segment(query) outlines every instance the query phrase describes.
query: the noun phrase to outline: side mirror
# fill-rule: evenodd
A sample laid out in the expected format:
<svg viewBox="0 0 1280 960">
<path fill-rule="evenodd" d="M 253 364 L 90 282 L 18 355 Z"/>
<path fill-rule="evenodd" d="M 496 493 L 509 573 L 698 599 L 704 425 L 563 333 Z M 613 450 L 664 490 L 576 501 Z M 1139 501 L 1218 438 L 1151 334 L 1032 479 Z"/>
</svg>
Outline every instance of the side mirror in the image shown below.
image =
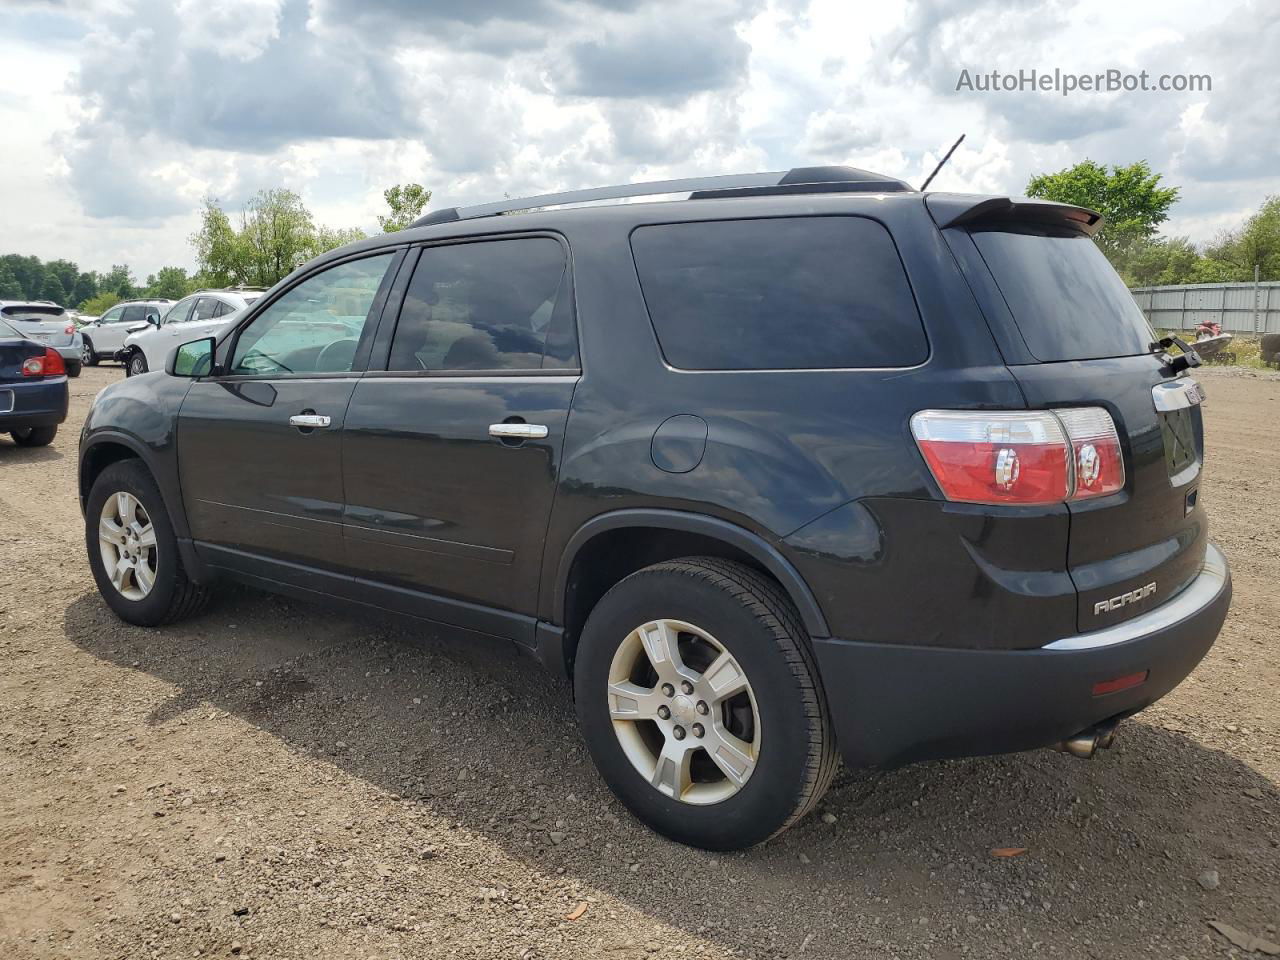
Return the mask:
<svg viewBox="0 0 1280 960">
<path fill-rule="evenodd" d="M 209 375 L 213 369 L 213 363 L 216 347 L 216 339 L 211 337 L 183 343 L 167 358 L 166 373 L 171 376 L 193 378 L 197 378 Z"/>
<path fill-rule="evenodd" d="M 158 314 L 148 314 L 146 320 L 148 324 L 156 327 L 160 327 L 160 318 Z"/>
</svg>

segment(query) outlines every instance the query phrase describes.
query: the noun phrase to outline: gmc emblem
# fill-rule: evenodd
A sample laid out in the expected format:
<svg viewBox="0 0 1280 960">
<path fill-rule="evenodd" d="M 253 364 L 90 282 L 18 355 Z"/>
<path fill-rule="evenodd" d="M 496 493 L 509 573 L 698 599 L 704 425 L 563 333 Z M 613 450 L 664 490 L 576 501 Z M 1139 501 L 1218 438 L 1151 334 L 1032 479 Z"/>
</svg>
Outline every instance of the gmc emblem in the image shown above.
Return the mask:
<svg viewBox="0 0 1280 960">
<path fill-rule="evenodd" d="M 1134 603 L 1154 594 L 1158 588 L 1156 582 L 1152 582 L 1144 586 L 1104 601 L 1100 601 L 1094 605 L 1094 615 L 1099 615 L 1103 613 L 1117 610 L 1126 605 Z"/>
</svg>

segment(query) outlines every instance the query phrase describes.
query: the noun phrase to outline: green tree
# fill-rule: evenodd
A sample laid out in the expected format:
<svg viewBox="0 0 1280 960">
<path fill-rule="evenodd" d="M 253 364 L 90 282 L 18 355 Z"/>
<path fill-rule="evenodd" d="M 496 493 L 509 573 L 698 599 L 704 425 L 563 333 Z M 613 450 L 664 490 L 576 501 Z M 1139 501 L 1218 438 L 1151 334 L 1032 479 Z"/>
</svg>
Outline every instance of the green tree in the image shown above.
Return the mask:
<svg viewBox="0 0 1280 960">
<path fill-rule="evenodd" d="M 200 283 L 222 286 L 235 284 L 270 286 L 319 253 L 365 236 L 362 231 L 319 227 L 297 193 L 287 189 L 262 190 L 247 203 L 237 228 L 213 198 L 206 200 L 200 229 L 190 238 L 196 253 Z"/>
<path fill-rule="evenodd" d="M 127 264 L 112 265 L 110 271 L 101 277 L 99 288 L 99 292 L 113 292 L 121 299 L 129 299 L 137 296 L 138 290 L 130 268 Z"/>
<path fill-rule="evenodd" d="M 45 280 L 45 269 L 39 258 L 32 256 L 23 256 L 15 254 L 8 254 L 0 258 L 0 262 L 10 270 L 21 288 L 21 296 L 17 299 L 39 299 Z"/>
<path fill-rule="evenodd" d="M 148 275 L 144 289 L 144 295 L 148 297 L 178 300 L 197 288 L 194 284 L 184 268 L 173 266 L 162 267 L 156 274 Z"/>
<path fill-rule="evenodd" d="M 1280 280 L 1280 194 L 1266 197 L 1257 212 L 1248 218 L 1242 226 L 1219 236 L 1206 250 L 1206 257 L 1217 264 L 1228 279 L 1238 281 L 1252 281 L 1255 263 L 1261 280 Z"/>
<path fill-rule="evenodd" d="M 359 228 L 332 228 L 321 226 L 316 229 L 312 247 L 311 256 L 317 256 L 322 253 L 346 244 L 367 238 L 367 234 Z"/>
<path fill-rule="evenodd" d="M 1102 214 L 1106 222 L 1094 237 L 1105 254 L 1115 263 L 1132 244 L 1153 240 L 1158 226 L 1168 219 L 1168 210 L 1180 195 L 1177 187 L 1160 187 L 1161 175 L 1153 172 L 1144 160 L 1125 166 L 1105 166 L 1087 159 L 1069 168 L 1053 173 L 1033 176 L 1026 187 L 1026 195 L 1088 207 Z"/>
<path fill-rule="evenodd" d="M 19 300 L 24 299 L 23 290 L 17 278 L 7 264 L 0 263 L 0 300 Z"/>
<path fill-rule="evenodd" d="M 420 216 L 422 211 L 431 199 L 431 191 L 416 183 L 394 185 L 383 192 L 383 196 L 390 209 L 390 216 L 378 215 L 379 224 L 385 233 L 400 231 L 407 227 Z"/>
<path fill-rule="evenodd" d="M 80 271 L 77 264 L 64 258 L 46 262 L 44 266 L 46 273 L 57 277 L 68 297 L 70 296 L 80 275 Z"/>
<path fill-rule="evenodd" d="M 40 299 L 48 300 L 60 305 L 65 305 L 69 295 L 58 276 L 53 273 L 48 273 L 41 291 Z"/>
<path fill-rule="evenodd" d="M 98 294 L 81 304 L 78 309 L 82 313 L 89 316 L 99 316 L 118 303 L 122 299 L 117 293 L 108 290 Z"/>
<path fill-rule="evenodd" d="M 1196 275 L 1202 256 L 1187 237 L 1174 237 L 1134 242 L 1117 256 L 1115 264 L 1121 275 L 1130 286 L 1164 285 L 1194 282 L 1191 278 Z"/>
<path fill-rule="evenodd" d="M 71 291 L 70 296 L 71 303 L 80 304 L 96 296 L 98 288 L 98 276 L 92 271 L 80 273 Z"/>
</svg>

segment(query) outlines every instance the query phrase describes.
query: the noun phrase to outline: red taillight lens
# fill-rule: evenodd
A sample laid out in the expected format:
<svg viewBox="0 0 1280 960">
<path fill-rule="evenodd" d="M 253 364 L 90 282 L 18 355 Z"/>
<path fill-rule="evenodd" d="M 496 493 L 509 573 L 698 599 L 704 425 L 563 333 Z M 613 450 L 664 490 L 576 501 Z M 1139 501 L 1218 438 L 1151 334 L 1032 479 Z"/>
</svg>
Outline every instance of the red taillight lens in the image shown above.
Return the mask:
<svg viewBox="0 0 1280 960">
<path fill-rule="evenodd" d="M 76 332 L 76 328 L 74 324 L 68 324 L 64 329 L 64 334 L 68 335 L 72 335 Z"/>
<path fill-rule="evenodd" d="M 948 500 L 977 503 L 1038 505 L 1104 495 L 1124 487 L 1123 461 L 1115 428 L 1108 413 L 1100 408 L 1079 408 L 1061 411 L 920 411 L 911 420 L 912 433 L 933 475 Z"/>
<path fill-rule="evenodd" d="M 1058 419 L 1048 412 L 989 412 L 923 411 L 912 418 L 911 426 L 919 447 L 947 499 L 961 502 L 1040 504 L 1061 502 L 1071 494 L 1066 438 Z"/>
<path fill-rule="evenodd" d="M 1056 411 L 1071 441 L 1075 475 L 1075 491 L 1072 500 L 1081 500 L 1113 493 L 1123 488 L 1125 479 L 1123 458 L 1115 425 L 1108 413 L 1100 408 L 1074 408 Z"/>
<path fill-rule="evenodd" d="M 52 376 L 65 374 L 65 364 L 60 354 L 52 348 L 46 348 L 45 355 L 29 357 L 22 364 L 22 376 Z"/>
</svg>

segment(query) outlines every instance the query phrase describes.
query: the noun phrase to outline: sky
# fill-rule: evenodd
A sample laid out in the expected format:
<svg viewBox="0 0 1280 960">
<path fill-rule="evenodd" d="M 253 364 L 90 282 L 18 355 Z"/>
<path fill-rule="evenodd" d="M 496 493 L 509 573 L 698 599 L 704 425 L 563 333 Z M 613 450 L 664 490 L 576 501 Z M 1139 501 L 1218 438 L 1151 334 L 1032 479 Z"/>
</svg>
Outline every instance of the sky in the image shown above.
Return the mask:
<svg viewBox="0 0 1280 960">
<path fill-rule="evenodd" d="M 233 212 L 260 188 L 296 189 L 322 225 L 375 230 L 386 186 L 419 181 L 434 192 L 431 208 L 613 183 L 847 163 L 920 183 L 959 133 L 967 137 L 932 188 L 1018 195 L 1030 177 L 1089 158 L 1110 165 L 1145 160 L 1183 193 L 1164 232 L 1203 242 L 1240 221 L 1280 188 L 1280 66 L 1280 3 L 1086 0 L 427 0 L 0 0 L 0 251 L 76 260 L 86 270 L 128 262 L 140 279 L 166 264 L 195 265 L 189 239 L 206 196 Z M 1055 71 L 1209 75 L 1211 91 L 987 91 L 957 88 L 963 75 Z"/>
</svg>

